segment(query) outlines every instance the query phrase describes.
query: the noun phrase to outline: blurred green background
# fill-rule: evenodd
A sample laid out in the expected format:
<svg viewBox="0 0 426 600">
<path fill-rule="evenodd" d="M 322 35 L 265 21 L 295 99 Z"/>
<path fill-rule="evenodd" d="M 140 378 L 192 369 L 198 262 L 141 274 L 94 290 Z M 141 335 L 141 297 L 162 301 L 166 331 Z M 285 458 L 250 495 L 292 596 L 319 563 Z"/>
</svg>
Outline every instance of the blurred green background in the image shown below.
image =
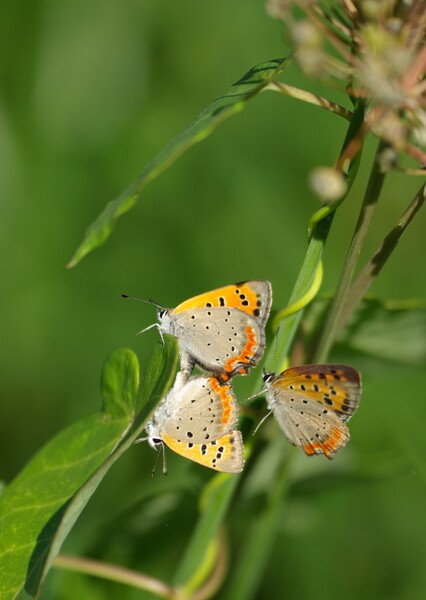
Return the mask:
<svg viewBox="0 0 426 600">
<path fill-rule="evenodd" d="M 121 301 L 123 291 L 172 306 L 192 295 L 238 280 L 260 278 L 272 281 L 276 310 L 286 304 L 306 249 L 306 222 L 319 205 L 307 186 L 307 177 L 313 166 L 334 164 L 347 127 L 343 119 L 271 92 L 256 98 L 241 114 L 226 122 L 205 142 L 194 147 L 146 189 L 138 205 L 120 221 L 108 243 L 71 271 L 64 269 L 86 229 L 102 209 L 134 179 L 145 164 L 204 107 L 255 64 L 287 53 L 280 25 L 266 16 L 262 2 L 114 0 L 4 0 L 0 6 L 0 196 L 3 204 L 0 225 L 1 337 L 0 478 L 8 483 L 35 452 L 60 429 L 99 408 L 99 373 L 107 352 L 122 345 L 134 349 L 143 364 L 159 337 L 153 330 L 138 338 L 134 333 L 155 320 L 152 307 Z M 361 598 L 418 600 L 426 583 L 426 522 L 424 518 L 426 475 L 424 453 L 426 369 L 366 360 L 355 356 L 353 365 L 363 369 L 364 390 L 361 408 L 351 424 L 352 444 L 332 462 L 297 455 L 292 481 L 282 507 L 282 520 L 258 598 Z M 111 561 L 170 581 L 197 519 L 197 493 L 212 473 L 169 453 L 169 477 L 149 477 L 155 455 L 147 445 L 138 445 L 112 470 L 67 541 L 64 550 Z M 425 214 L 419 214 L 371 291 L 383 299 L 425 298 Z M 357 184 L 336 218 L 326 250 L 324 291 L 334 289 L 356 216 L 376 141 L 369 140 Z M 56 571 L 49 576 L 42 598 L 152 598 L 129 588 Z M 421 182 L 398 174 L 389 175 L 364 255 L 368 257 L 408 204 Z M 229 521 L 230 572 L 244 544 L 249 525 L 263 501 L 258 469 L 251 469 L 237 496 Z M 292 68 L 286 74 L 287 82 L 325 94 Z M 238 382 L 241 397 L 251 392 L 249 380 Z M 288 452 L 288 446 L 276 438 L 275 451 Z M 269 422 L 267 433 L 276 435 L 274 424 Z M 336 92 L 331 99 L 346 102 Z"/>
</svg>

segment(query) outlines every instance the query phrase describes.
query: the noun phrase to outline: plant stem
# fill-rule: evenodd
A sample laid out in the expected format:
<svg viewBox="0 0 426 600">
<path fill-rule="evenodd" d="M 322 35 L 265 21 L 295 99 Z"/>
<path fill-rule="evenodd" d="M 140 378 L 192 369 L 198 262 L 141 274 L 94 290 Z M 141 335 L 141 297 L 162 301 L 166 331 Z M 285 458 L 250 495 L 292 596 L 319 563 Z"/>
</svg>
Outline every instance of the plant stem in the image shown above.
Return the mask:
<svg viewBox="0 0 426 600">
<path fill-rule="evenodd" d="M 420 189 L 410 204 L 397 223 L 385 238 L 380 246 L 362 270 L 350 288 L 342 309 L 340 321 L 338 323 L 337 330 L 338 334 L 358 304 L 364 296 L 378 275 L 400 240 L 403 234 L 417 213 L 423 205 L 425 200 L 425 184 Z"/>
<path fill-rule="evenodd" d="M 163 582 L 146 575 L 112 564 L 86 558 L 82 558 L 61 554 L 55 559 L 54 566 L 62 569 L 79 572 L 124 584 L 140 589 L 149 591 L 161 597 L 168 598 L 173 598 L 175 594 L 173 588 Z"/>
<path fill-rule="evenodd" d="M 376 153 L 369 180 L 361 208 L 359 216 L 336 293 L 332 301 L 326 321 L 322 330 L 322 334 L 316 349 L 314 361 L 320 363 L 326 360 L 330 349 L 336 338 L 338 327 L 341 323 L 341 315 L 343 308 L 360 254 L 363 245 L 368 232 L 377 203 L 384 181 L 386 173 L 382 172 L 379 162 L 379 157 L 386 145 L 384 141 L 380 141 Z"/>
<path fill-rule="evenodd" d="M 276 81 L 272 81 L 266 85 L 263 91 L 276 91 L 288 96 L 327 110 L 344 118 L 350 120 L 352 116 L 352 112 L 340 105 L 320 96 L 293 86 Z"/>
</svg>

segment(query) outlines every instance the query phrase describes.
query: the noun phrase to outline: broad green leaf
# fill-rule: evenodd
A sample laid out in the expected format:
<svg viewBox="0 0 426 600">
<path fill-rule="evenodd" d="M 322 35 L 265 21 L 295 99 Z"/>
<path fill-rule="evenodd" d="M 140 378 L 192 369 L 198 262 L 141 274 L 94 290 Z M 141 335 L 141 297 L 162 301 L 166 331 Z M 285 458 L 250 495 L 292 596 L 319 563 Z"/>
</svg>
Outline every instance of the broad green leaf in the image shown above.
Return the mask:
<svg viewBox="0 0 426 600">
<path fill-rule="evenodd" d="M 426 366 L 426 306 L 419 306 L 415 308 L 387 304 L 376 300 L 365 300 L 349 322 L 340 342 L 356 350 L 375 357 L 402 364 L 422 366 Z"/>
<path fill-rule="evenodd" d="M 103 410 L 115 418 L 129 418 L 134 414 L 136 407 L 136 401 L 139 384 L 139 366 L 137 357 L 131 350 L 123 348 L 113 351 L 109 356 L 105 362 L 102 370 L 101 383 L 101 391 L 103 403 Z"/>
<path fill-rule="evenodd" d="M 335 350 L 352 351 L 383 360 L 404 365 L 421 366 L 426 365 L 426 305 L 421 302 L 388 302 L 369 298 L 362 301 L 339 338 Z M 311 307 L 305 323 L 308 333 L 308 343 L 312 342 L 329 306 L 329 300 L 317 300 Z"/>
<path fill-rule="evenodd" d="M 184 131 L 179 134 L 154 158 L 147 164 L 135 182 L 116 199 L 106 205 L 104 210 L 86 231 L 83 241 L 68 264 L 69 268 L 76 266 L 88 253 L 105 243 L 114 228 L 118 218 L 132 208 L 137 201 L 144 187 L 168 167 L 182 154 L 193 145 L 209 136 L 219 124 L 234 114 L 240 112 L 248 101 L 262 91 L 277 74 L 284 69 L 287 64 L 287 59 L 275 59 L 254 67 L 222 95 L 207 106 Z"/>
<path fill-rule="evenodd" d="M 120 349 L 109 356 L 103 369 L 102 381 L 103 411 L 80 421 L 60 433 L 39 452 L 8 487 L 0 499 L 0 598 L 7 600 L 14 598 L 25 599 L 37 597 L 42 580 L 60 549 L 61 545 L 92 495 L 113 463 L 131 446 L 144 425 L 143 421 L 128 434 L 134 420 L 139 369 L 136 357 L 130 350 Z M 157 380 L 153 386 L 156 402 L 166 391 L 176 367 L 176 345 L 174 340 L 167 340 L 165 351 L 156 349 L 150 362 Z M 148 396 L 143 410 L 148 413 L 152 398 Z"/>
</svg>

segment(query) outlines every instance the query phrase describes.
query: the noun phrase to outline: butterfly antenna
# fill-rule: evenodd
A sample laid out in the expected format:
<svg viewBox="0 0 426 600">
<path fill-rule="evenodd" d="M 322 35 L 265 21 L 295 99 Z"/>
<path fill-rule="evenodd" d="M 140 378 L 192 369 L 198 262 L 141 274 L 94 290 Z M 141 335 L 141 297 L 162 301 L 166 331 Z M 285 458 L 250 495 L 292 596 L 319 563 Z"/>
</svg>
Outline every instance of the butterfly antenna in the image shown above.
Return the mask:
<svg viewBox="0 0 426 600">
<path fill-rule="evenodd" d="M 157 466 L 161 451 L 158 449 L 154 464 L 153 468 L 151 472 L 151 476 L 153 477 L 155 473 L 156 468 Z M 164 446 L 163 442 L 161 445 Z M 163 446 L 163 450 L 164 452 L 164 448 Z"/>
<path fill-rule="evenodd" d="M 136 297 L 132 297 L 125 294 L 121 294 L 121 297 L 125 299 L 133 300 L 138 301 L 149 304 L 155 306 L 159 309 L 163 309 L 164 307 L 150 299 L 148 300 Z"/>
<path fill-rule="evenodd" d="M 240 403 L 245 404 L 257 398 L 264 393 L 265 393 L 266 389 L 264 388 L 262 389 L 256 393 L 247 398 L 243 401 Z"/>
<path fill-rule="evenodd" d="M 272 410 L 270 410 L 261 420 L 256 427 L 252 435 L 254 435 L 256 434 L 258 430 L 268 417 L 272 414 Z"/>
<path fill-rule="evenodd" d="M 162 446 L 163 460 L 163 471 L 162 469 L 163 476 L 167 476 L 167 467 L 166 454 L 165 445 L 163 442 Z"/>
</svg>

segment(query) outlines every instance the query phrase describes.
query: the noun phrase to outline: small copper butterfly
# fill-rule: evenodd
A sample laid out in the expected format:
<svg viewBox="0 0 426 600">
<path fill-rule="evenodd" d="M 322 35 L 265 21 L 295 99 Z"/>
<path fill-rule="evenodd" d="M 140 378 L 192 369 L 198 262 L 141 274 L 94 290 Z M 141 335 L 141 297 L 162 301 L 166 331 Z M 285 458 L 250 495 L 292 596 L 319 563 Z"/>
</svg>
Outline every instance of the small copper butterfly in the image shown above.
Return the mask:
<svg viewBox="0 0 426 600">
<path fill-rule="evenodd" d="M 268 406 L 290 443 L 303 449 L 307 455 L 323 454 L 330 459 L 349 442 L 350 436 L 346 423 L 356 411 L 360 401 L 361 387 L 360 374 L 352 367 L 339 364 L 316 365 L 292 367 L 278 375 L 265 371 L 263 378 L 266 386 L 264 390 Z"/>
<path fill-rule="evenodd" d="M 215 377 L 192 377 L 183 384 L 176 383 L 159 405 L 146 427 L 149 443 L 153 448 L 165 444 L 176 453 L 193 461 L 221 472 L 238 473 L 242 471 L 244 464 L 244 450 L 241 432 L 235 429 L 237 418 L 237 404 L 230 385 L 224 385 Z"/>
<path fill-rule="evenodd" d="M 158 307 L 157 313 L 159 322 L 148 327 L 144 331 L 157 326 L 161 335 L 165 333 L 174 335 L 178 340 L 182 372 L 189 374 L 195 364 L 207 371 L 221 376 L 223 380 L 235 374 L 247 374 L 250 367 L 257 365 L 263 355 L 265 344 L 265 325 L 269 316 L 272 299 L 271 283 L 265 281 L 246 281 L 213 290 L 189 299 L 172 309 Z"/>
</svg>

